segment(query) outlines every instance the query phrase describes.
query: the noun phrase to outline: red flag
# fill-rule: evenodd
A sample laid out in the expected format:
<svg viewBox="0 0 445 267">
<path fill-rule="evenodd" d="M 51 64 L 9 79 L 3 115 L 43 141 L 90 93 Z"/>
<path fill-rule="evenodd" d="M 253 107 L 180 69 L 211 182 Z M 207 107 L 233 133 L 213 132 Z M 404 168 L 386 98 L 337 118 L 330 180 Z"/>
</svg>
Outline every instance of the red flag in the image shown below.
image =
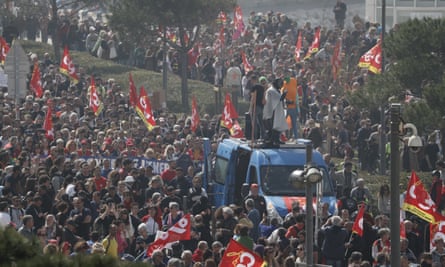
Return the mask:
<svg viewBox="0 0 445 267">
<path fill-rule="evenodd" d="M 362 68 L 366 68 L 370 71 L 376 74 L 382 73 L 381 72 L 382 66 L 381 59 L 382 51 L 381 46 L 381 42 L 379 41 L 376 45 L 369 50 L 363 55 L 360 58 L 358 66 Z"/>
<path fill-rule="evenodd" d="M 36 97 L 41 98 L 43 94 L 42 84 L 41 79 L 41 75 L 39 67 L 39 64 L 36 62 L 34 65 L 33 71 L 29 86 L 30 86 L 30 88 L 34 93 Z"/>
<path fill-rule="evenodd" d="M 301 54 L 302 40 L 302 31 L 299 31 L 297 40 L 294 53 L 296 54 L 294 55 L 296 63 L 299 63 L 301 61 L 301 57 L 300 52 Z"/>
<path fill-rule="evenodd" d="M 133 79 L 131 72 L 129 75 L 129 102 L 132 107 L 135 107 L 137 105 L 138 101 L 138 99 L 135 85 Z"/>
<path fill-rule="evenodd" d="M 152 129 L 156 124 L 152 111 L 151 104 L 147 94 L 143 86 L 141 86 L 139 100 L 136 105 L 136 111 L 146 126 L 149 131 L 153 130 Z"/>
<path fill-rule="evenodd" d="M 91 77 L 90 91 L 89 106 L 93 111 L 96 116 L 98 116 L 102 110 L 103 109 L 103 105 L 98 96 L 96 89 L 95 81 L 94 77 Z"/>
<path fill-rule="evenodd" d="M 363 220 L 365 209 L 366 208 L 365 205 L 362 205 L 356 217 L 352 228 L 352 232 L 362 237 L 363 235 Z"/>
<path fill-rule="evenodd" d="M 244 138 L 244 134 L 242 129 L 240 125 L 239 124 L 238 120 L 235 119 L 232 124 L 232 127 L 230 129 L 230 133 L 232 137 L 237 138 Z"/>
<path fill-rule="evenodd" d="M 52 119 L 52 113 L 51 108 L 48 107 L 48 108 L 43 125 L 43 127 L 45 131 L 45 135 L 48 140 L 53 140 L 54 138 L 54 131 Z"/>
<path fill-rule="evenodd" d="M 375 50 L 375 55 L 371 60 L 370 65 L 368 69 L 371 72 L 375 74 L 380 74 L 382 70 L 382 61 L 381 63 L 382 55 L 382 49 L 381 44 L 379 41 Z"/>
<path fill-rule="evenodd" d="M 244 22 L 243 19 L 243 14 L 240 6 L 238 4 L 235 8 L 234 13 L 234 17 L 233 21 L 234 25 L 234 31 L 232 37 L 233 40 L 236 40 L 242 36 L 243 36 L 245 28 Z"/>
<path fill-rule="evenodd" d="M 308 58 L 310 58 L 312 55 L 313 54 L 319 51 L 320 41 L 320 31 L 321 27 L 316 27 L 314 37 L 314 39 L 311 45 L 308 49 L 307 53 L 305 57 L 305 59 Z"/>
<path fill-rule="evenodd" d="M 333 54 L 332 59 L 332 72 L 333 80 L 335 81 L 337 80 L 338 72 L 341 66 L 341 62 L 342 44 L 342 40 L 343 39 L 339 38 L 336 43 Z"/>
<path fill-rule="evenodd" d="M 219 266 L 230 267 L 244 266 L 255 267 L 261 267 L 267 265 L 265 261 L 257 254 L 249 249 L 245 247 L 233 239 L 231 239 L 228 245 L 222 258 Z"/>
<path fill-rule="evenodd" d="M 231 101 L 230 95 L 231 94 L 227 93 L 225 99 L 224 107 L 223 112 L 221 118 L 221 126 L 227 128 L 227 129 L 231 129 L 233 126 L 232 118 L 233 119 L 237 119 L 238 117 L 238 115 Z"/>
<path fill-rule="evenodd" d="M 195 132 L 198 127 L 200 122 L 200 118 L 197 105 L 196 99 L 193 95 L 192 102 L 192 113 L 191 124 L 191 128 L 192 132 Z"/>
<path fill-rule="evenodd" d="M 69 51 L 67 46 L 65 46 L 64 51 L 63 57 L 60 66 L 59 71 L 64 74 L 68 76 L 75 84 L 78 83 L 79 79 L 77 75 L 75 67 L 70 56 Z"/>
<path fill-rule="evenodd" d="M 430 223 L 434 223 L 439 220 L 439 215 L 435 204 L 428 193 L 425 189 L 423 184 L 415 172 L 413 170 L 408 186 L 406 193 L 405 200 L 402 207 L 403 210 L 408 211 L 416 215 L 426 221 Z"/>
<path fill-rule="evenodd" d="M 441 239 L 445 240 L 445 219 L 442 215 L 441 218 L 437 223 L 434 223 L 430 224 L 430 251 L 434 246 L 435 248 L 435 244 L 434 241 L 437 239 Z"/>
<path fill-rule="evenodd" d="M 154 250 L 164 248 L 168 244 L 176 241 L 187 240 L 191 240 L 191 225 L 190 214 L 186 214 L 175 224 L 167 230 L 167 232 L 162 233 L 162 235 L 152 243 L 150 245 L 147 249 L 147 256 L 150 258 Z"/>
<path fill-rule="evenodd" d="M 1 36 L 0 37 L 0 63 L 4 63 L 7 54 L 10 48 L 5 39 Z"/>
<path fill-rule="evenodd" d="M 242 129 L 237 120 L 238 118 L 238 114 L 236 110 L 231 101 L 231 98 L 229 93 L 227 93 L 226 96 L 225 100 L 224 109 L 221 118 L 221 126 L 226 128 L 229 129 L 231 136 L 236 138 L 240 138 L 244 137 L 244 133 L 243 133 Z"/>
<path fill-rule="evenodd" d="M 244 51 L 241 51 L 242 61 L 244 69 L 246 73 L 254 70 L 254 67 L 249 63 Z"/>
</svg>

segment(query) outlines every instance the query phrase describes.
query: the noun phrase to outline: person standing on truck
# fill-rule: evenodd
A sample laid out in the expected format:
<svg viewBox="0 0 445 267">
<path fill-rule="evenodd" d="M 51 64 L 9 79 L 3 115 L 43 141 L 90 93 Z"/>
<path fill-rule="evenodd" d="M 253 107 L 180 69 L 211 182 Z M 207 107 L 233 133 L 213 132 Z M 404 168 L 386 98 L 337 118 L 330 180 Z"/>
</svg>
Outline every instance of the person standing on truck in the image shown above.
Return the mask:
<svg viewBox="0 0 445 267">
<path fill-rule="evenodd" d="M 260 214 L 261 220 L 268 217 L 267 216 L 267 212 L 266 201 L 264 197 L 260 195 L 259 196 L 259 191 L 258 184 L 254 183 L 250 185 L 250 191 L 248 196 L 243 200 L 245 204 L 248 199 L 252 199 L 254 202 L 254 208 L 258 210 Z"/>
<path fill-rule="evenodd" d="M 250 105 L 249 112 L 251 116 L 252 124 L 252 128 L 254 139 L 259 137 L 259 139 L 265 139 L 265 130 L 263 122 L 263 111 L 265 102 L 264 95 L 265 89 L 267 86 L 268 82 L 266 77 L 262 76 L 258 79 L 259 83 L 256 82 L 257 76 L 253 75 L 252 79 L 255 83 L 250 90 Z"/>
<path fill-rule="evenodd" d="M 284 105 L 284 100 L 286 93 L 281 94 L 280 91 L 283 85 L 283 79 L 275 79 L 270 87 L 266 90 L 265 95 L 265 103 L 263 113 L 263 119 L 266 132 L 265 142 L 266 146 L 278 146 L 282 143 L 280 140 L 280 136 L 281 132 L 286 131 L 288 127 L 285 116 Z"/>
</svg>

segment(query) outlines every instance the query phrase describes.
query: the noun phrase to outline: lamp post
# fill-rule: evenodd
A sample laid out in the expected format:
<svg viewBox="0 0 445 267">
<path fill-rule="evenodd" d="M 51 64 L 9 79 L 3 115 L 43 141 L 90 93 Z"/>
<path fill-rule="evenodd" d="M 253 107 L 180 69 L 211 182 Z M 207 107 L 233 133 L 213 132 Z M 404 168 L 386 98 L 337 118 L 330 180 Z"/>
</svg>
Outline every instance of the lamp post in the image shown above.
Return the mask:
<svg viewBox="0 0 445 267">
<path fill-rule="evenodd" d="M 313 243 L 314 239 L 313 218 L 313 195 L 312 191 L 313 185 L 321 181 L 322 175 L 319 169 L 315 167 L 312 161 L 312 156 L 313 148 L 312 143 L 306 144 L 306 164 L 303 171 L 300 170 L 296 170 L 291 173 L 289 180 L 295 187 L 299 188 L 303 185 L 305 185 L 306 193 L 306 219 L 305 223 L 306 235 L 305 241 L 306 253 L 306 262 L 307 266 L 313 266 Z"/>
</svg>

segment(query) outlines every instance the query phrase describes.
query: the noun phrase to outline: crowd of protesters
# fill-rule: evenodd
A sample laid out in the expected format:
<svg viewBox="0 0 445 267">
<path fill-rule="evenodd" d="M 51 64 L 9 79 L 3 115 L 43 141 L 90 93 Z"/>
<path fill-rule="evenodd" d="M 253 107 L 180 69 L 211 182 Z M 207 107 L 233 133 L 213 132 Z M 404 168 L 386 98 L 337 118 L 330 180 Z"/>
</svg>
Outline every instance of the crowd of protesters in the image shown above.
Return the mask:
<svg viewBox="0 0 445 267">
<path fill-rule="evenodd" d="M 47 55 L 29 53 L 30 61 L 39 62 L 45 91 L 42 98 L 34 98 L 30 92 L 21 103 L 14 103 L 5 90 L 0 94 L 1 132 L 1 149 L 0 153 L 1 175 L 0 227 L 13 227 L 26 238 L 40 239 L 45 254 L 60 251 L 67 254 L 100 253 L 127 260 L 148 260 L 154 266 L 176 266 L 180 260 L 186 266 L 216 266 L 221 260 L 225 247 L 232 238 L 259 254 L 271 266 L 298 266 L 306 261 L 306 257 L 314 257 L 314 262 L 330 264 L 334 266 L 388 266 L 390 250 L 389 230 L 389 188 L 383 184 L 376 197 L 370 193 L 363 178 L 358 176 L 352 162 L 353 151 L 358 151 L 358 169 L 373 174 L 380 160 L 378 152 L 380 132 L 388 130 L 376 124 L 380 118 L 375 111 L 362 110 L 349 104 L 343 92 L 358 89 L 366 82 L 368 73 L 357 68 L 359 57 L 377 42 L 379 27 L 358 17 L 353 18 L 354 29 L 344 29 L 344 14 L 337 14 L 347 6 L 336 3 L 341 7 L 333 9 L 337 25 L 321 28 L 320 51 L 296 64 L 294 54 L 298 31 L 303 31 L 303 56 L 314 38 L 314 28 L 308 22 L 301 26 L 282 13 L 270 12 L 263 14 L 251 11 L 244 34 L 235 40 L 227 23 L 223 41 L 219 38 L 220 30 L 204 32 L 201 42 L 189 52 L 189 78 L 200 79 L 221 86 L 230 86 L 233 98 L 250 104 L 249 112 L 254 124 L 251 130 L 256 138 L 272 138 L 279 144 L 276 133 L 269 137 L 271 126 L 264 121 L 264 114 L 271 112 L 263 100 L 268 89 L 280 90 L 291 120 L 286 136 L 291 140 L 301 137 L 312 139 L 315 147 L 323 153 L 336 186 L 338 197 L 338 214 L 330 214 L 327 203 L 320 203 L 318 214 L 320 229 L 316 229 L 316 247 L 313 255 L 305 255 L 305 212 L 296 202 L 283 220 L 268 217 L 264 198 L 258 194 L 258 184 L 250 184 L 250 193 L 241 204 L 212 208 L 211 197 L 202 183 L 201 165 L 204 157 L 202 137 L 210 138 L 212 157 L 220 140 L 229 136 L 229 131 L 220 127 L 219 116 L 203 115 L 198 130 L 192 133 L 189 116 L 180 117 L 165 110 L 155 111 L 156 125 L 150 132 L 129 106 L 127 92 L 111 78 L 93 77 L 105 110 L 97 117 L 89 107 L 87 94 L 91 76 L 79 66 L 79 83 L 73 85 L 68 78 L 58 72 L 58 64 Z M 419 263 L 423 266 L 445 266 L 444 239 L 433 239 L 435 247 L 430 251 L 428 224 L 415 216 L 405 216 L 406 237 L 401 240 L 401 264 Z M 95 56 L 108 59 L 125 59 L 117 48 L 119 40 L 107 26 L 98 23 L 83 27 L 83 35 L 63 41 L 73 49 L 87 50 Z M 440 143 L 435 131 L 417 157 L 416 168 L 429 171 L 435 170 L 432 197 L 437 203 L 441 203 L 444 162 L 440 161 Z M 193 214 L 192 240 L 173 243 L 171 249 L 157 250 L 147 259 L 145 251 L 154 240 L 158 230 L 166 230 L 180 220 L 185 213 Z M 160 43 L 135 48 L 136 66 L 158 71 Z M 342 39 L 343 63 L 338 78 L 334 80 L 330 70 L 333 48 L 338 38 Z M 363 221 L 363 238 L 352 234 L 352 227 L 359 205 L 371 205 L 378 202 L 377 210 L 368 209 Z M 50 108 L 53 114 L 54 136 L 48 140 L 43 125 L 45 115 Z M 164 162 L 167 167 L 160 170 L 150 165 L 138 166 L 134 158 Z M 254 71 L 244 71 L 241 50 L 254 67 Z M 331 156 L 345 158 L 341 167 L 331 163 Z M 405 169 L 410 170 L 413 163 L 406 150 Z M 170 70 L 176 70 L 173 58 L 169 58 Z M 169 57 L 177 53 L 170 48 Z M 276 83 L 279 77 L 284 85 Z"/>
</svg>

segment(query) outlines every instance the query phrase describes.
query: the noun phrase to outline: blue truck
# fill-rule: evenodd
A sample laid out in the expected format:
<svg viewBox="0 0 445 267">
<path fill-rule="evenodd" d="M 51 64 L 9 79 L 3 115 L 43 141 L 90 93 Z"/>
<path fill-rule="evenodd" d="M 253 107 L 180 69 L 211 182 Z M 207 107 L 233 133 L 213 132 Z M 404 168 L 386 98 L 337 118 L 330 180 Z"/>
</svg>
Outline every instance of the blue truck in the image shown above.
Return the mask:
<svg viewBox="0 0 445 267">
<path fill-rule="evenodd" d="M 311 141 L 299 138 L 295 144 L 283 144 L 278 148 L 270 148 L 254 147 L 250 145 L 250 141 L 239 139 L 225 139 L 218 144 L 216 154 L 207 165 L 211 169 L 206 176 L 211 200 L 216 207 L 232 204 L 242 205 L 251 184 L 255 183 L 259 185 L 259 194 L 265 197 L 269 217 L 284 217 L 292 208 L 293 202 L 298 202 L 304 210 L 306 205 L 305 188 L 297 188 L 290 182 L 289 177 L 294 170 L 303 170 L 306 163 L 306 145 Z M 312 163 L 319 168 L 322 174 L 322 180 L 317 186 L 313 186 L 314 202 L 314 208 L 320 207 L 320 203 L 329 203 L 329 210 L 333 215 L 336 210 L 336 194 L 326 165 L 320 153 L 313 150 Z"/>
</svg>

